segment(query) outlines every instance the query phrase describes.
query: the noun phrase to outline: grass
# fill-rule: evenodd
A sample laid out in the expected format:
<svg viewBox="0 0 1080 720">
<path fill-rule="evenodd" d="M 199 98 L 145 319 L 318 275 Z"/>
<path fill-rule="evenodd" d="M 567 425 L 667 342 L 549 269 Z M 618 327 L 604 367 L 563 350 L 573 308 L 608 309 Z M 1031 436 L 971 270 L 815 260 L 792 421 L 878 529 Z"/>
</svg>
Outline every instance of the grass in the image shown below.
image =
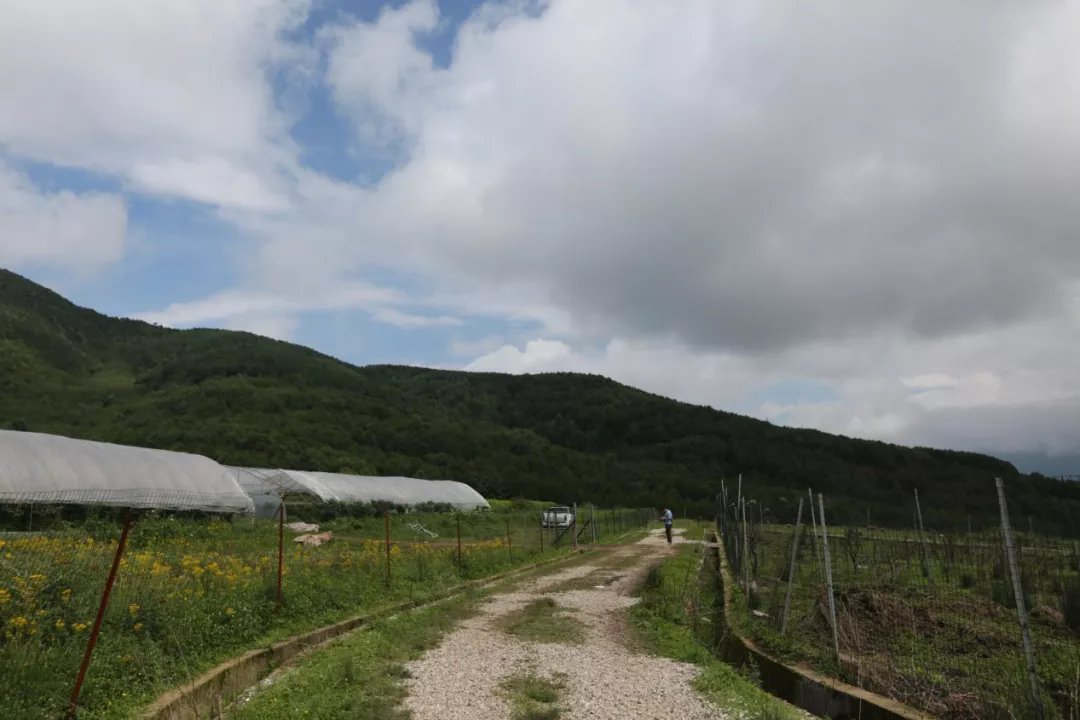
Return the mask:
<svg viewBox="0 0 1080 720">
<path fill-rule="evenodd" d="M 577 619 L 571 615 L 569 610 L 558 605 L 552 597 L 542 597 L 529 603 L 519 610 L 510 613 L 499 621 L 499 625 L 502 630 L 523 640 L 548 643 L 581 644 L 584 640 L 584 625 Z"/>
<path fill-rule="evenodd" d="M 503 681 L 501 688 L 504 695 L 514 708 L 512 720 L 556 720 L 562 716 L 562 708 L 558 703 L 565 685 L 565 679 L 560 674 L 550 678 L 541 677 L 532 672 L 527 672 L 512 676 Z"/>
<path fill-rule="evenodd" d="M 317 549 L 285 543 L 284 605 L 278 610 L 275 603 L 277 528 L 273 521 L 228 521 L 143 517 L 135 524 L 81 699 L 80 719 L 101 720 L 128 717 L 163 692 L 240 653 L 310 629 L 403 600 L 421 600 L 467 580 L 487 577 L 523 564 L 566 553 L 525 543 L 506 546 L 505 523 L 525 516 L 481 517 L 462 515 L 462 563 L 456 562 L 456 546 L 396 541 L 391 546 L 391 578 L 386 581 L 386 545 L 374 536 L 384 523 L 341 518 L 333 543 Z M 115 526 L 102 522 L 40 535 L 0 536 L 0 682 L 6 713 L 27 720 L 40 720 L 62 716 L 118 537 Z M 457 525 L 454 516 L 419 516 L 433 526 Z M 393 517 L 393 529 L 406 526 L 416 515 Z"/>
<path fill-rule="evenodd" d="M 694 682 L 695 689 L 715 705 L 746 720 L 795 720 L 805 717 L 802 713 L 765 692 L 755 683 L 755 668 L 736 669 L 718 659 L 711 649 L 715 638 L 715 624 L 721 620 L 715 610 L 717 599 L 710 583 L 701 581 L 699 576 L 700 552 L 695 546 L 681 546 L 677 554 L 649 572 L 641 596 L 643 600 L 630 611 L 630 620 L 642 645 L 653 653 L 699 666 L 701 670 Z"/>
<path fill-rule="evenodd" d="M 405 720 L 410 716 L 400 705 L 406 693 L 402 681 L 409 676 L 405 663 L 419 658 L 427 650 L 437 645 L 442 636 L 473 611 L 480 595 L 474 592 L 468 596 L 378 622 L 305 659 L 302 665 L 283 675 L 229 715 L 234 720 L 291 720 L 298 718 L 317 720 L 336 720 L 347 717 L 353 720 Z"/>
</svg>

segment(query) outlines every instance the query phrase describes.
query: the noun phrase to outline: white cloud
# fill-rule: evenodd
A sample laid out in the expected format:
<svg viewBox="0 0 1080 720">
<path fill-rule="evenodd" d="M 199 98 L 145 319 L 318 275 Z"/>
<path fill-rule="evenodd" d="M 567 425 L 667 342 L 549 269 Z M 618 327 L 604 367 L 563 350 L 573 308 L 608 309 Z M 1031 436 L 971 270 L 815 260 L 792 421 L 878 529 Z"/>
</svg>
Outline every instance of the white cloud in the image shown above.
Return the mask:
<svg viewBox="0 0 1080 720">
<path fill-rule="evenodd" d="M 327 82 L 338 104 L 348 111 L 367 140 L 373 143 L 392 143 L 415 129 L 413 124 L 416 117 L 409 110 L 421 103 L 423 94 L 428 90 L 434 66 L 431 56 L 415 47 L 416 36 L 432 32 L 437 26 L 439 15 L 435 0 L 418 0 L 393 9 L 385 7 L 375 23 L 353 23 L 325 29 L 322 38 L 328 49 Z"/>
<path fill-rule="evenodd" d="M 465 323 L 459 318 L 448 316 L 433 316 L 408 313 L 392 308 L 378 308 L 372 314 L 373 319 L 379 322 L 405 329 L 412 329 L 444 326 L 460 326 Z"/>
<path fill-rule="evenodd" d="M 374 24 L 337 28 L 328 49 L 335 99 L 370 139 L 371 110 L 404 142 L 400 167 L 355 200 L 357 234 L 329 245 L 344 269 L 377 259 L 428 272 L 457 306 L 540 325 L 533 342 L 483 349 L 468 368 L 525 371 L 572 369 L 601 372 L 666 394 L 850 434 L 922 442 L 943 419 L 968 411 L 965 443 L 982 447 L 1039 442 L 1037 427 L 1001 427 L 977 412 L 1069 404 L 1080 394 L 1071 365 L 1080 318 L 1076 289 L 1080 274 L 1080 208 L 1073 197 L 1080 178 L 1074 85 L 1080 77 L 1075 2 L 955 3 L 917 8 L 897 1 L 855 8 L 786 3 L 618 0 L 553 0 L 542 13 L 510 11 L 467 23 L 458 34 L 449 68 L 435 68 L 415 40 L 434 25 L 431 2 L 413 3 Z M 755 400 L 763 389 L 792 378 L 821 384 L 836 393 L 836 401 Z M 386 64 L 357 61 L 378 55 Z"/>
<path fill-rule="evenodd" d="M 901 383 L 906 387 L 919 391 L 937 390 L 947 388 L 954 388 L 960 383 L 956 378 L 946 373 L 927 373 L 913 376 L 900 378 Z"/>
<path fill-rule="evenodd" d="M 556 340 L 537 339 L 527 342 L 523 350 L 511 345 L 504 345 L 469 363 L 464 369 L 481 372 L 523 373 L 536 372 L 550 372 L 562 369 L 570 369 L 581 363 L 580 359 L 573 357 L 570 348 L 563 342 Z"/>
<path fill-rule="evenodd" d="M 317 292 L 299 293 L 260 291 L 226 291 L 201 300 L 172 304 L 162 310 L 133 314 L 134 318 L 171 327 L 189 327 L 207 324 L 227 323 L 230 328 L 248 329 L 244 320 L 254 318 L 256 324 L 271 319 L 281 327 L 292 327 L 290 318 L 296 314 L 320 310 L 363 309 L 373 310 L 385 304 L 404 301 L 404 296 L 396 290 L 359 283 L 351 283 L 324 287 Z"/>
<path fill-rule="evenodd" d="M 217 204 L 255 248 L 241 288 L 143 316 L 170 325 L 213 323 L 288 338 L 304 313 L 349 307 L 402 327 L 454 326 L 461 317 L 498 318 L 510 327 L 493 341 L 450 347 L 475 369 L 527 372 L 570 369 L 597 372 L 678 398 L 849 434 L 985 448 L 1078 447 L 1067 431 L 1036 416 L 1068 420 L 1080 409 L 1080 382 L 1071 363 L 1080 351 L 1080 137 L 1078 0 L 914 5 L 899 0 L 865 4 L 684 0 L 556 0 L 486 6 L 457 33 L 449 67 L 438 68 L 419 42 L 440 27 L 436 2 L 419 0 L 383 12 L 373 24 L 339 19 L 316 35 L 327 87 L 363 152 L 390 154 L 397 167 L 378 182 L 361 187 L 297 167 L 298 150 L 286 134 L 291 113 L 274 98 L 269 75 L 295 60 L 302 75 L 321 65 L 282 35 L 306 15 L 306 1 L 75 4 L 59 13 L 55 2 L 16 1 L 0 26 L 0 66 L 22 69 L 0 77 L 0 144 L 10 153 L 114 173 L 138 191 Z M 347 283 L 385 266 L 427 285 L 408 294 Z M 804 402 L 766 392 L 790 379 L 827 387 L 836 399 Z M 59 196 L 19 190 L 55 206 Z"/>
<path fill-rule="evenodd" d="M 5 3 L 0 24 L 0 108 L 0 145 L 16 155 L 118 175 L 138 190 L 239 207 L 264 207 L 282 202 L 274 168 L 289 162 L 292 154 L 282 114 L 277 110 L 267 71 L 306 60 L 281 34 L 305 18 L 309 0 L 256 0 L 252 2 L 189 0 L 182 2 L 111 0 L 89 3 L 54 0 L 15 0 Z"/>
<path fill-rule="evenodd" d="M 286 341 L 291 341 L 299 325 L 299 319 L 294 315 L 282 315 L 278 316 L 254 313 L 231 316 L 226 319 L 223 325 L 223 329 L 244 331 L 274 339 Z"/>
<path fill-rule="evenodd" d="M 26 176 L 0 163 L 0 266 L 14 267 L 43 266 L 60 268 L 81 273 L 90 273 L 122 258 L 127 236 L 127 213 L 124 199 L 114 194 L 89 192 L 77 193 L 68 191 L 50 192 L 39 189 Z"/>
</svg>

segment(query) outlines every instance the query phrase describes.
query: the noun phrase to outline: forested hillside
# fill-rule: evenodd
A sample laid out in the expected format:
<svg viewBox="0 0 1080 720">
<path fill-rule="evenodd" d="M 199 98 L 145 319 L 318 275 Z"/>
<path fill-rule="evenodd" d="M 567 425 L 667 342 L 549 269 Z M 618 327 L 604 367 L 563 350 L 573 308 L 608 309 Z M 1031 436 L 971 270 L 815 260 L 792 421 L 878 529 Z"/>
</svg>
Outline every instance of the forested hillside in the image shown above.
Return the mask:
<svg viewBox="0 0 1080 720">
<path fill-rule="evenodd" d="M 213 330 L 176 331 L 80 309 L 58 295 L 15 274 L 0 269 L 0 426 L 202 453 L 225 463 L 459 479 L 494 497 L 533 497 L 612 504 L 671 504 L 678 510 L 710 511 L 721 479 L 743 473 L 746 487 L 778 515 L 792 514 L 796 496 L 811 486 L 828 494 L 833 519 L 903 525 L 911 522 L 912 488 L 919 487 L 927 522 L 935 526 L 992 523 L 996 516 L 992 478 L 1007 476 L 1017 518 L 1034 513 L 1047 529 L 1067 530 L 1080 522 L 1080 485 L 1020 474 L 1009 464 L 985 455 L 903 447 L 781 427 L 741 416 L 658 397 L 597 376 L 570 374 L 507 376 L 385 366 L 355 367 L 305 348 L 244 333 Z"/>
</svg>

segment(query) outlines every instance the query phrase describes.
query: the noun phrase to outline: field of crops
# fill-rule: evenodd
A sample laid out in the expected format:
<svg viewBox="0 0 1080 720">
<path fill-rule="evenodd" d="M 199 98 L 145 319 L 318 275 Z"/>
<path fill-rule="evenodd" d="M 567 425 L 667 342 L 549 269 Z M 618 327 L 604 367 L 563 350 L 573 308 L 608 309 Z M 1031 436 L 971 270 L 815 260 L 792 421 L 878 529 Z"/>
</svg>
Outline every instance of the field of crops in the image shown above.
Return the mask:
<svg viewBox="0 0 1080 720">
<path fill-rule="evenodd" d="M 551 548 L 551 530 L 542 538 L 535 511 L 522 512 L 448 513 L 391 515 L 388 556 L 383 517 L 341 517 L 322 523 L 321 529 L 334 531 L 334 540 L 317 548 L 296 544 L 285 531 L 282 604 L 276 601 L 278 523 L 268 520 L 198 520 L 155 517 L 141 517 L 133 527 L 82 697 L 79 718 L 124 718 L 161 692 L 238 653 L 311 628 L 401 600 L 422 598 L 469 579 L 480 578 L 566 551 L 571 541 L 564 537 L 561 548 Z M 79 528 L 0 536 L 0 687 L 5 716 L 32 720 L 63 716 L 119 535 L 117 523 L 100 522 Z M 597 525 L 606 538 L 632 528 L 634 514 L 624 513 Z"/>
<path fill-rule="evenodd" d="M 747 524 L 745 539 L 739 524 L 731 524 L 725 544 L 736 578 L 736 621 L 743 630 L 775 654 L 795 662 L 805 662 L 854 684 L 902 701 L 938 717 L 970 720 L 1037 717 L 1023 653 L 1019 624 L 1000 532 L 942 533 L 847 527 L 828 530 L 840 657 L 837 663 L 829 609 L 823 545 L 807 524 L 801 529 L 787 621 L 783 621 L 794 535 L 793 526 Z M 1075 719 L 1080 688 L 1080 548 L 1071 541 L 1023 535 L 1018 538 L 1021 573 L 1046 717 Z"/>
</svg>

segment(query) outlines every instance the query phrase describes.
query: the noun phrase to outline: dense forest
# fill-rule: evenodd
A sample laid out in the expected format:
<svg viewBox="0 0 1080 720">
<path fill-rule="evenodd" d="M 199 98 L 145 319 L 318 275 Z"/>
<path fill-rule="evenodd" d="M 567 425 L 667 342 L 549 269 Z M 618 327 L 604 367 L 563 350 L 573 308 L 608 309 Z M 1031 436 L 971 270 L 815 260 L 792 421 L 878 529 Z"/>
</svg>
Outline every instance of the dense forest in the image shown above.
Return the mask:
<svg viewBox="0 0 1080 720">
<path fill-rule="evenodd" d="M 667 504 L 679 511 L 710 515 L 721 481 L 742 474 L 747 492 L 777 517 L 788 518 L 808 486 L 827 494 L 834 521 L 906 526 L 912 521 L 912 490 L 918 487 L 926 520 L 931 527 L 980 526 L 997 521 L 993 477 L 1006 476 L 1018 526 L 1035 516 L 1043 529 L 1064 532 L 1080 525 L 1080 484 L 1020 473 L 1009 463 L 980 454 L 905 447 L 771 425 L 766 422 L 648 394 L 599 376 L 563 373 L 522 377 L 389 366 L 356 367 L 298 346 L 245 333 L 214 330 L 173 330 L 77 308 L 58 294 L 0 268 L 0 427 L 201 453 L 228 464 L 444 478 L 466 481 L 490 497 L 526 497 L 620 505 Z"/>
</svg>

